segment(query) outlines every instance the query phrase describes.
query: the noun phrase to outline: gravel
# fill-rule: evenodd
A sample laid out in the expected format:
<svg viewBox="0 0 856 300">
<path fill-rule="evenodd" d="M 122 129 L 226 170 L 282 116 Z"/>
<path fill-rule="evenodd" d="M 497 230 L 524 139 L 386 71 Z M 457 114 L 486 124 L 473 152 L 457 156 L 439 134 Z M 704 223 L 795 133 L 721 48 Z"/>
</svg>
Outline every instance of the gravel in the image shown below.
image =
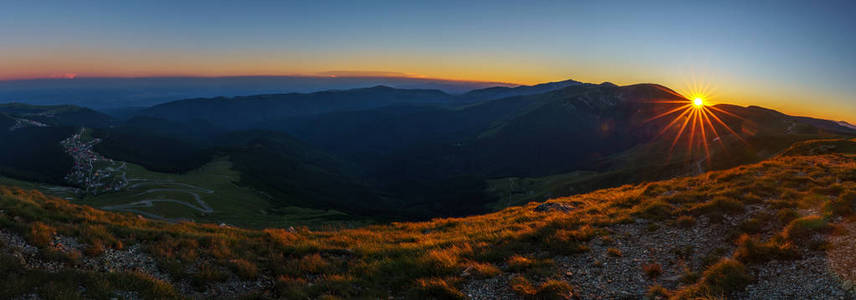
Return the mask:
<svg viewBox="0 0 856 300">
<path fill-rule="evenodd" d="M 726 216 L 722 223 L 712 223 L 706 216 L 699 217 L 694 226 L 684 228 L 663 224 L 658 228 L 649 230 L 649 221 L 640 219 L 631 224 L 618 224 L 604 228 L 610 233 L 608 239 L 596 238 L 589 243 L 590 251 L 575 255 L 554 257 L 556 273 L 547 277 L 567 281 L 574 287 L 576 296 L 585 299 L 642 299 L 650 286 L 657 285 L 674 290 L 683 286 L 679 279 L 689 270 L 701 273 L 705 268 L 705 264 L 724 256 L 731 256 L 736 247 L 728 237 L 729 231 L 763 208 L 759 206 L 748 206 L 745 213 Z M 827 251 L 805 251 L 801 259 L 746 265 L 755 280 L 742 291 L 729 296 L 729 299 L 856 299 L 856 254 L 856 222 L 843 225 L 844 233 L 826 236 L 831 246 Z M 509 288 L 509 279 L 516 274 L 503 274 L 493 278 L 467 281 L 462 287 L 462 291 L 471 299 L 521 299 Z M 644 274 L 643 265 L 653 263 L 659 264 L 663 272 L 655 278 L 649 278 Z M 609 256 L 608 251 L 611 247 L 620 250 L 621 256 Z M 776 230 L 771 230 L 758 236 L 763 240 L 770 238 Z M 803 211 L 804 214 L 814 214 L 814 211 Z"/>
<path fill-rule="evenodd" d="M 509 281 L 510 275 L 500 275 L 492 278 L 468 281 L 463 287 L 462 291 L 468 298 L 476 300 L 488 300 L 493 299 L 500 300 L 521 299 L 510 288 Z"/>
<path fill-rule="evenodd" d="M 596 239 L 590 243 L 590 251 L 575 256 L 562 256 L 554 258 L 560 272 L 577 290 L 577 295 L 585 299 L 640 298 L 645 294 L 650 286 L 658 284 L 668 288 L 676 288 L 680 277 L 687 269 L 696 270 L 701 268 L 704 256 L 717 247 L 732 246 L 724 240 L 724 226 L 717 224 L 710 224 L 707 218 L 701 218 L 694 227 L 685 229 L 677 228 L 661 228 L 651 232 L 643 220 L 634 224 L 621 224 L 608 227 L 612 232 L 610 240 Z M 661 264 L 662 274 L 655 279 L 647 278 L 643 271 L 643 264 Z M 609 248 L 619 249 L 622 255 L 618 257 L 608 255 Z M 690 255 L 684 260 L 677 252 L 686 252 Z M 730 248 L 727 253 L 732 253 Z"/>
<path fill-rule="evenodd" d="M 115 272 L 140 272 L 173 284 L 182 294 L 189 295 L 195 298 L 233 298 L 260 290 L 270 289 L 274 283 L 273 279 L 263 276 L 253 281 L 243 280 L 232 274 L 229 279 L 223 282 L 209 284 L 205 290 L 200 292 L 193 289 L 188 282 L 174 282 L 169 275 L 159 269 L 155 260 L 138 245 L 133 245 L 120 250 L 109 248 L 96 257 L 90 257 L 82 256 L 80 265 L 74 266 L 66 265 L 60 262 L 43 260 L 39 255 L 39 248 L 29 244 L 17 234 L 0 229 L 0 250 L 20 259 L 26 268 L 57 272 L 70 268 L 89 271 L 110 273 Z M 68 253 L 75 252 L 80 253 L 86 246 L 71 237 L 56 235 L 51 245 L 60 251 Z M 140 297 L 136 291 L 115 291 L 116 298 L 127 299 L 139 299 Z M 35 294 L 30 294 L 18 299 L 41 299 Z"/>
<path fill-rule="evenodd" d="M 160 271 L 154 259 L 146 253 L 141 250 L 139 245 L 133 245 L 122 250 L 118 250 L 110 248 L 106 249 L 101 255 L 94 257 L 83 257 L 83 266 L 87 269 L 94 271 L 108 272 L 136 271 L 151 275 L 152 277 L 169 282 L 170 279 L 168 275 Z"/>
<path fill-rule="evenodd" d="M 834 274 L 830 272 L 827 258 L 821 254 L 794 261 L 774 261 L 759 265 L 753 265 L 751 268 L 756 281 L 745 288 L 744 292 L 732 296 L 737 299 L 856 299 L 856 294 L 848 293 L 842 286 Z"/>
</svg>

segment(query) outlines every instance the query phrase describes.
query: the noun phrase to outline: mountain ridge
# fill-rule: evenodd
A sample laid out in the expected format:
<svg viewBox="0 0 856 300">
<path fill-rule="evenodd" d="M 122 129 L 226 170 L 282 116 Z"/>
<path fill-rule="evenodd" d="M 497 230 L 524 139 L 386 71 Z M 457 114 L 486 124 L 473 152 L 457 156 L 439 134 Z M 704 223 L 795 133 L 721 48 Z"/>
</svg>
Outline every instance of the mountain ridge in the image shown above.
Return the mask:
<svg viewBox="0 0 856 300">
<path fill-rule="evenodd" d="M 849 134 L 831 121 L 791 117 L 775 111 L 753 106 L 715 105 L 743 117 L 720 116 L 734 132 L 718 128 L 722 139 L 710 141 L 713 147 L 709 160 L 680 147 L 675 151 L 669 148 L 677 128 L 663 133 L 662 129 L 671 119 L 648 120 L 682 105 L 662 102 L 689 101 L 667 87 L 656 84 L 621 85 L 603 84 L 574 84 L 544 93 L 465 103 L 458 101 L 454 95 L 432 90 L 403 90 L 384 86 L 304 94 L 282 94 L 288 97 L 299 96 L 298 101 L 282 100 L 278 94 L 236 98 L 192 99 L 205 105 L 223 102 L 226 108 L 212 108 L 214 115 L 190 106 L 174 111 L 171 120 L 142 115 L 88 132 L 101 139 L 94 149 L 106 157 L 140 165 L 151 171 L 182 174 L 201 168 L 213 159 L 232 156 L 235 169 L 242 170 L 240 184 L 274 196 L 269 199 L 276 207 L 294 205 L 316 209 L 333 209 L 365 217 L 399 220 L 477 214 L 526 200 L 543 200 L 544 195 L 567 195 L 612 186 L 724 168 L 763 160 L 781 151 L 794 142 Z M 292 112 L 301 113 L 302 103 L 325 99 L 343 104 L 346 110 L 291 116 Z M 54 182 L 66 174 L 46 174 L 47 168 L 36 163 L 21 165 L 8 160 L 6 174 L 25 174 L 32 171 Z M 531 189 L 497 194 L 495 184 L 503 178 L 521 178 L 536 183 Z M 253 135 L 253 130 L 283 136 L 249 144 L 233 144 L 230 139 L 241 140 L 241 134 Z M 363 110 L 348 110 L 365 95 L 388 95 Z M 333 197 L 322 188 L 337 185 L 352 187 L 349 195 Z M 284 117 L 272 116 L 270 103 L 282 103 L 291 108 Z M 3 147 L 20 157 L 33 150 L 20 146 L 30 144 L 8 144 Z M 322 181 L 325 176 L 313 176 L 305 182 L 289 173 L 298 171 L 310 174 L 339 174 Z M 334 164 L 312 162 L 313 157 L 331 157 Z M 40 129 L 58 134 L 66 129 Z M 424 96 L 413 104 L 412 94 Z M 520 193 L 532 191 L 532 196 L 518 197 Z M 252 159 L 252 152 L 267 159 Z M 63 138 L 50 136 L 45 142 Z M 293 184 L 276 184 L 279 179 Z M 720 145 L 735 151 L 719 150 Z M 436 96 L 445 99 L 438 105 Z M 563 183 L 552 178 L 565 178 Z"/>
<path fill-rule="evenodd" d="M 165 77 L 121 78 L 98 78 L 80 77 L 73 79 L 43 79 L 0 81 L 0 101 L 25 101 L 31 104 L 47 105 L 60 103 L 73 104 L 100 110 L 124 107 L 145 107 L 182 99 L 292 92 L 306 93 L 334 89 L 349 89 L 381 84 L 405 88 L 423 88 L 438 89 L 457 94 L 484 87 L 505 86 L 513 84 L 490 82 L 472 82 L 436 79 L 393 77 L 354 77 L 340 76 L 336 77 L 322 76 L 311 77 L 289 76 L 234 76 L 230 77 Z"/>
<path fill-rule="evenodd" d="M 451 100 L 452 96 L 438 90 L 413 90 L 397 89 L 381 86 L 347 90 L 324 91 L 306 94 L 300 93 L 274 94 L 226 98 L 222 97 L 214 98 L 201 98 L 175 101 L 154 106 L 137 113 L 138 116 L 145 116 L 161 118 L 172 120 L 186 120 L 189 115 L 209 121 L 215 121 L 221 126 L 231 128 L 247 128 L 252 125 L 269 119 L 321 113 L 340 110 L 353 110 L 373 108 L 395 104 L 406 103 L 440 104 Z"/>
<path fill-rule="evenodd" d="M 493 87 L 468 91 L 461 96 L 465 99 L 474 99 L 474 101 L 485 100 L 491 100 L 515 96 L 519 96 L 542 93 L 567 87 L 584 84 L 581 82 L 570 79 L 568 80 L 544 83 L 528 86 L 523 85 L 514 87 Z"/>
</svg>

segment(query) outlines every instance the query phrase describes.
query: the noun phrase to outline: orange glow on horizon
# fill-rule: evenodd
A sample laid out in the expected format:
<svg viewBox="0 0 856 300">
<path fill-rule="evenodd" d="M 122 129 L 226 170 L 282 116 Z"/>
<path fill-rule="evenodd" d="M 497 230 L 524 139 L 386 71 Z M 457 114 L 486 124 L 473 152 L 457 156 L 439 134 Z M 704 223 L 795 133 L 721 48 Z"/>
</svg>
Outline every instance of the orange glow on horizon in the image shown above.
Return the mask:
<svg viewBox="0 0 856 300">
<path fill-rule="evenodd" d="M 242 63 L 230 61 L 221 61 L 215 64 L 188 58 L 179 62 L 153 57 L 146 57 L 137 64 L 129 65 L 120 60 L 100 58 L 96 59 L 83 56 L 70 62 L 63 60 L 10 59 L 0 64 L 0 81 L 13 80 L 42 79 L 102 78 L 199 77 L 280 76 L 325 76 L 348 77 L 343 74 L 325 74 L 325 70 L 390 70 L 389 73 L 398 73 L 391 70 L 407 70 L 402 77 L 470 82 L 487 82 L 505 85 L 530 85 L 572 79 L 583 82 L 596 83 L 607 81 L 620 85 L 628 85 L 645 82 L 657 83 L 671 87 L 687 85 L 684 79 L 670 80 L 668 76 L 650 74 L 658 80 L 648 80 L 649 77 L 638 74 L 611 73 L 589 66 L 582 66 L 573 73 L 545 69 L 537 65 L 521 66 L 510 64 L 497 64 L 485 68 L 485 60 L 462 62 L 457 60 L 440 64 L 430 64 L 414 61 L 401 66 L 390 64 L 373 64 L 371 58 L 357 64 L 336 61 L 317 66 L 286 60 L 272 59 L 269 64 Z M 687 90 L 677 90 L 689 99 L 701 98 L 706 106 L 710 107 L 725 99 L 730 103 L 738 105 L 756 105 L 773 109 L 791 115 L 816 117 L 835 121 L 843 120 L 856 124 L 851 108 L 836 103 L 828 106 L 808 105 L 802 99 L 818 96 L 793 93 L 779 95 L 775 89 L 745 86 L 740 82 L 726 82 L 727 90 L 718 95 L 709 85 L 694 83 Z"/>
</svg>

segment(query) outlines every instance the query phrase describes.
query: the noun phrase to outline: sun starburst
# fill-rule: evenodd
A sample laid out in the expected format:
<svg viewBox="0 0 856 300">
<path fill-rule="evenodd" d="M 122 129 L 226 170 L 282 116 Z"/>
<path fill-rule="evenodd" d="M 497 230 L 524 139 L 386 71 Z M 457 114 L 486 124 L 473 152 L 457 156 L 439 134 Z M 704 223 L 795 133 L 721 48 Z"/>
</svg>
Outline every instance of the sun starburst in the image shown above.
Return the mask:
<svg viewBox="0 0 856 300">
<path fill-rule="evenodd" d="M 670 117 L 672 119 L 656 134 L 657 138 L 669 132 L 674 132 L 669 150 L 669 158 L 682 139 L 686 140 L 686 150 L 690 158 L 695 157 L 695 153 L 703 151 L 704 158 L 710 165 L 711 149 L 710 143 L 718 143 L 724 151 L 725 145 L 720 132 L 729 134 L 745 143 L 742 137 L 736 132 L 720 117 L 718 113 L 742 119 L 738 116 L 721 108 L 708 104 L 710 88 L 698 85 L 691 88 L 689 92 L 682 95 L 674 92 L 674 96 L 679 96 L 679 100 L 652 101 L 657 104 L 679 105 L 644 121 L 646 123 Z"/>
</svg>

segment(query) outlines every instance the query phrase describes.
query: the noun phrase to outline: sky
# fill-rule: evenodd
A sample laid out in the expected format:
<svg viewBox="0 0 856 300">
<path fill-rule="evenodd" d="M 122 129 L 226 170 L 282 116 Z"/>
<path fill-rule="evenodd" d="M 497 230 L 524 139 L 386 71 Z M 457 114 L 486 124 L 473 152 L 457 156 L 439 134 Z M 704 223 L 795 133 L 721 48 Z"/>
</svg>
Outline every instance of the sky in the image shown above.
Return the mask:
<svg viewBox="0 0 856 300">
<path fill-rule="evenodd" d="M 705 87 L 707 102 L 762 106 L 797 115 L 807 115 L 856 123 L 856 1 L 391 1 L 16 1 L 0 0 L 0 80 L 33 78 L 272 75 L 360 74 L 364 72 L 450 79 L 506 82 L 528 84 L 569 79 L 597 83 L 607 81 L 618 84 L 659 83 L 685 93 Z"/>
</svg>

